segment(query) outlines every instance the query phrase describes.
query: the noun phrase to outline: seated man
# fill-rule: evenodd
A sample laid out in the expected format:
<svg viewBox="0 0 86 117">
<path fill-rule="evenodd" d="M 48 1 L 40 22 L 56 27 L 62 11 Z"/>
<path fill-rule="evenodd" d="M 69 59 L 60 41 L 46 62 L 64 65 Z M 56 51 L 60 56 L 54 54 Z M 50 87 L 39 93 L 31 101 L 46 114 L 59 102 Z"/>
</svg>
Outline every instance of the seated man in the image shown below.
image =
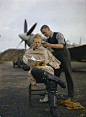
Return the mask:
<svg viewBox="0 0 86 117">
<path fill-rule="evenodd" d="M 54 57 L 51 52 L 42 46 L 41 47 L 42 40 L 41 36 L 38 34 L 36 34 L 33 39 L 32 46 L 32 47 L 28 49 L 25 53 L 23 57 L 23 60 L 25 64 L 30 65 L 29 61 L 27 60 L 30 59 L 33 57 L 37 60 L 45 60 L 45 65 L 41 66 L 43 65 L 39 66 L 36 66 L 36 64 L 32 66 L 29 67 L 31 68 L 29 72 L 28 71 L 28 76 L 29 84 L 32 83 L 30 84 L 35 84 L 36 82 L 39 83 L 45 83 L 47 91 L 48 91 L 48 96 L 49 100 L 50 110 L 51 114 L 55 117 L 59 117 L 60 115 L 56 107 L 57 101 L 57 96 L 56 98 L 57 94 L 56 95 L 57 88 L 57 84 L 59 84 L 62 88 L 66 88 L 66 83 L 63 81 L 58 77 L 54 75 L 53 76 L 54 72 L 53 68 L 58 69 L 59 69 L 59 65 L 62 63 Z"/>
</svg>

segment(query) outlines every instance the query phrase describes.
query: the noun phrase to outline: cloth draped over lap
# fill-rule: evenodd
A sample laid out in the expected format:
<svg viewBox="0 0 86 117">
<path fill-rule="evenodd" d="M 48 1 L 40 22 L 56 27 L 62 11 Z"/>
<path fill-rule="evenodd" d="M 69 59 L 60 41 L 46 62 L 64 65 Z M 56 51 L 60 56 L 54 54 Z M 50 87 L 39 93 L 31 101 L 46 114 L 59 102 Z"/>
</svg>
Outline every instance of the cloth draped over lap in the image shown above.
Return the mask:
<svg viewBox="0 0 86 117">
<path fill-rule="evenodd" d="M 55 58 L 51 52 L 42 46 L 38 49 L 34 49 L 36 50 L 34 52 L 33 48 L 29 48 L 25 53 L 23 56 L 23 60 L 25 64 L 27 64 L 29 66 L 28 58 L 29 60 L 32 56 L 33 57 L 37 60 L 45 60 L 45 65 L 43 66 L 37 66 L 35 67 L 40 68 L 49 72 L 53 74 L 54 74 L 54 72 L 53 68 L 57 69 L 61 68 L 60 67 L 61 62 Z M 30 84 L 35 84 L 36 82 L 35 78 L 33 77 L 31 73 L 31 68 L 29 72 L 28 70 L 28 76 L 29 84 L 32 83 Z M 49 64 L 50 64 L 50 66 L 46 65 Z"/>
<path fill-rule="evenodd" d="M 78 102 L 75 103 L 71 101 L 70 97 L 68 100 L 60 99 L 57 100 L 57 103 L 60 104 L 64 105 L 68 108 L 67 109 L 71 110 L 74 109 L 85 109 L 85 107 L 84 107 Z"/>
</svg>

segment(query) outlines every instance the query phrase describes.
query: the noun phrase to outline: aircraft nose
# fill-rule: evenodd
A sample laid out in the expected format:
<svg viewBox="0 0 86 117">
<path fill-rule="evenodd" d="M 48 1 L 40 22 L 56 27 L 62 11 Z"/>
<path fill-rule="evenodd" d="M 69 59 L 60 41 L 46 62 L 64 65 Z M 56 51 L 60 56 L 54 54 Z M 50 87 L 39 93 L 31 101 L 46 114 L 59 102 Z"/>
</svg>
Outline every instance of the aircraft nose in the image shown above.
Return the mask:
<svg viewBox="0 0 86 117">
<path fill-rule="evenodd" d="M 20 39 L 21 37 L 21 35 L 19 34 Z"/>
<path fill-rule="evenodd" d="M 22 40 L 22 34 L 19 34 L 19 36 Z"/>
<path fill-rule="evenodd" d="M 22 40 L 26 41 L 29 40 L 29 36 L 26 35 L 26 33 L 22 34 L 19 34 L 19 36 Z"/>
</svg>

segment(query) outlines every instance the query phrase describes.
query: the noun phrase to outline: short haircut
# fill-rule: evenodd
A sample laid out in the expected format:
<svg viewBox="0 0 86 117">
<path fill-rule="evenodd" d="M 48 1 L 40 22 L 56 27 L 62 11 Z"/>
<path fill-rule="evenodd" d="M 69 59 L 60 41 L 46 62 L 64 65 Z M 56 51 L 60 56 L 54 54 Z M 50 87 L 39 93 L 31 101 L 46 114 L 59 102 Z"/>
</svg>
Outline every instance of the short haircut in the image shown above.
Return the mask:
<svg viewBox="0 0 86 117">
<path fill-rule="evenodd" d="M 42 38 L 40 34 L 35 34 L 34 38 L 33 36 L 33 42 L 35 38 L 40 39 L 41 39 L 42 42 Z"/>
<path fill-rule="evenodd" d="M 43 25 L 40 29 L 41 32 L 43 30 L 41 29 L 48 28 L 50 27 L 48 25 Z"/>
</svg>

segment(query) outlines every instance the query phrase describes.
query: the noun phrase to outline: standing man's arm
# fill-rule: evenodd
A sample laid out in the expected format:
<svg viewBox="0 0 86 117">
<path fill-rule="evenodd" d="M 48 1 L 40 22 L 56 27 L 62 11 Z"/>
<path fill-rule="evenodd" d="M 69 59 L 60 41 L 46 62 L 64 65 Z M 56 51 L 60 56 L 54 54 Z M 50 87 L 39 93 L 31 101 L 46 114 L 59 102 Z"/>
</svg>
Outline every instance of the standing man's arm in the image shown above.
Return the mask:
<svg viewBox="0 0 86 117">
<path fill-rule="evenodd" d="M 47 42 L 46 42 L 42 44 L 44 45 L 42 46 L 46 47 L 57 48 L 63 48 L 65 46 L 62 44 L 51 44 Z"/>
<path fill-rule="evenodd" d="M 56 38 L 58 42 L 58 44 L 51 44 L 47 42 L 43 43 L 44 48 L 45 47 L 57 48 L 60 49 L 58 48 L 62 49 L 63 48 L 65 43 L 63 34 L 59 33 L 57 33 Z"/>
</svg>

